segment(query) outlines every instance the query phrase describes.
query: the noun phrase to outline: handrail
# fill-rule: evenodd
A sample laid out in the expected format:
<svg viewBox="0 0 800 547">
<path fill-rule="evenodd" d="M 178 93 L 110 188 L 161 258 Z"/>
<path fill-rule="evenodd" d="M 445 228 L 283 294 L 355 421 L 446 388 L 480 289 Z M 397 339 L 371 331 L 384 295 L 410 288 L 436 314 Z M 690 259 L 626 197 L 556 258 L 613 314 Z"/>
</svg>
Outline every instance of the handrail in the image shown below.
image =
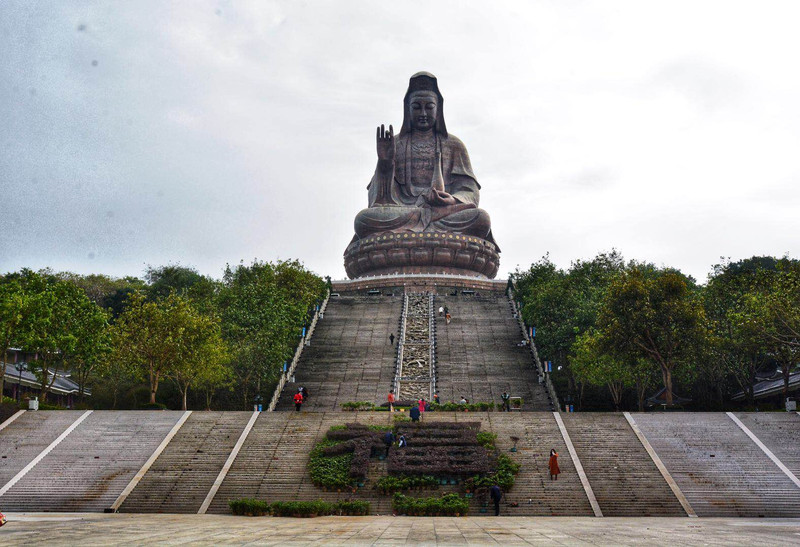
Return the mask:
<svg viewBox="0 0 800 547">
<path fill-rule="evenodd" d="M 302 354 L 304 346 L 310 345 L 311 337 L 314 331 L 320 315 L 324 313 L 331 295 L 331 291 L 327 289 L 325 299 L 319 308 L 315 312 L 310 325 L 305 336 L 301 337 L 292 359 L 291 363 L 286 372 L 282 373 L 269 404 L 267 408 L 268 413 L 274 411 L 277 404 L 280 398 L 280 395 L 288 379 L 294 375 L 296 367 Z"/>
<path fill-rule="evenodd" d="M 393 390 L 397 399 L 399 400 L 400 392 L 400 381 L 404 348 L 406 324 L 408 305 L 408 294 L 404 290 L 403 298 L 403 302 L 400 319 L 400 329 L 398 335 L 398 343 L 393 384 Z"/>
<path fill-rule="evenodd" d="M 521 312 L 518 308 L 513 297 L 513 291 L 510 291 L 508 298 L 524 338 L 528 343 L 534 362 L 539 373 L 540 377 L 544 377 L 546 388 L 555 407 L 556 411 L 560 412 L 560 404 L 549 374 L 545 372 L 540 360 L 534 341 L 529 335 L 524 323 Z"/>
</svg>

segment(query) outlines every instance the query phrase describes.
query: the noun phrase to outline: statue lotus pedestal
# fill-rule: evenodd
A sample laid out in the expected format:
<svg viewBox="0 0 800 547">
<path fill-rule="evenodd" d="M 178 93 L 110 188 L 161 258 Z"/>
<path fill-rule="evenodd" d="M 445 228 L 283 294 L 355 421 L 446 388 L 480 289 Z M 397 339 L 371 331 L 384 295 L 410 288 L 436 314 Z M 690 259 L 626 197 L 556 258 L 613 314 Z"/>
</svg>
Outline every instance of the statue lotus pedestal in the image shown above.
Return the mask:
<svg viewBox="0 0 800 547">
<path fill-rule="evenodd" d="M 460 275 L 484 279 L 492 279 L 496 276 L 499 265 L 499 256 L 497 248 L 492 242 L 477 237 L 439 232 L 416 232 L 394 233 L 388 232 L 353 241 L 344 252 L 345 270 L 351 279 L 373 276 L 399 274 L 437 274 Z"/>
</svg>

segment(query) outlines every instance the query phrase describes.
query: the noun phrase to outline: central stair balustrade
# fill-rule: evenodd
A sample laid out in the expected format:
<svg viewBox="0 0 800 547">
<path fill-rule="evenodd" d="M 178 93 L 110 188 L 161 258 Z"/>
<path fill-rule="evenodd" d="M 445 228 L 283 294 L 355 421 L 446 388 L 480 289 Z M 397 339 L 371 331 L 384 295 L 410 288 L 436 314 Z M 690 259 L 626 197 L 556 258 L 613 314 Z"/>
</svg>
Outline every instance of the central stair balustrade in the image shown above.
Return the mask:
<svg viewBox="0 0 800 547">
<path fill-rule="evenodd" d="M 430 400 L 435 386 L 434 356 L 435 356 L 433 317 L 433 297 L 426 294 L 410 293 L 405 295 L 403 320 L 401 328 L 400 350 L 398 352 L 397 395 L 399 400 L 417 400 L 423 398 Z"/>
</svg>

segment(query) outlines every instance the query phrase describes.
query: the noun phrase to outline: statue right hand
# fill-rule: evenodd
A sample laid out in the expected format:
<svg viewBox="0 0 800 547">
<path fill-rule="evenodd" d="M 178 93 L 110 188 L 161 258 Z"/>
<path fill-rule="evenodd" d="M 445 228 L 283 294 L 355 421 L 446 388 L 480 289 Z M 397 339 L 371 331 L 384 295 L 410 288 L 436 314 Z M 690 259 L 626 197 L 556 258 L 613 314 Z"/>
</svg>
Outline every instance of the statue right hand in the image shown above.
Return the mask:
<svg viewBox="0 0 800 547">
<path fill-rule="evenodd" d="M 393 127 L 390 125 L 387 132 L 382 124 L 377 130 L 376 138 L 378 159 L 385 161 L 393 162 L 395 158 L 395 141 L 393 131 Z"/>
</svg>

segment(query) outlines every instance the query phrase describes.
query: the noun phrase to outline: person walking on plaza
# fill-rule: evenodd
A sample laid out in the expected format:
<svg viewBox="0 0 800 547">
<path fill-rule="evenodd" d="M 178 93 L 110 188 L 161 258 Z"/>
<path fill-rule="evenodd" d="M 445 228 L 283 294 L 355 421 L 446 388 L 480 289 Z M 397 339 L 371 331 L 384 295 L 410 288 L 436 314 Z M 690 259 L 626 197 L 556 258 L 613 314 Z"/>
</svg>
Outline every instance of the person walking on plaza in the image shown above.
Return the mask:
<svg viewBox="0 0 800 547">
<path fill-rule="evenodd" d="M 550 454 L 549 460 L 550 480 L 557 480 L 557 478 L 560 473 L 560 468 L 558 462 L 558 454 L 555 449 L 551 449 Z"/>
<path fill-rule="evenodd" d="M 385 451 L 385 457 L 388 458 L 390 449 L 392 445 L 395 441 L 395 437 L 392 431 L 387 431 L 384 437 L 384 443 L 386 448 Z"/>
<path fill-rule="evenodd" d="M 501 397 L 502 401 L 502 410 L 506 412 L 510 412 L 510 395 L 506 392 L 504 391 Z"/>
<path fill-rule="evenodd" d="M 499 486 L 496 484 L 491 487 L 490 492 L 490 496 L 494 504 L 495 512 L 495 516 L 499 516 L 500 508 L 500 501 L 502 497 L 503 493 Z"/>
<path fill-rule="evenodd" d="M 395 400 L 395 398 L 393 390 L 389 390 L 387 397 L 388 406 L 389 408 L 389 412 L 393 412 L 393 407 Z"/>
<path fill-rule="evenodd" d="M 394 340 L 395 338 L 394 333 L 390 333 L 389 337 L 390 343 L 390 345 L 394 346 Z"/>
<path fill-rule="evenodd" d="M 301 406 L 303 402 L 303 396 L 302 394 L 299 390 L 294 396 L 295 409 L 299 412 L 301 410 Z"/>
</svg>

